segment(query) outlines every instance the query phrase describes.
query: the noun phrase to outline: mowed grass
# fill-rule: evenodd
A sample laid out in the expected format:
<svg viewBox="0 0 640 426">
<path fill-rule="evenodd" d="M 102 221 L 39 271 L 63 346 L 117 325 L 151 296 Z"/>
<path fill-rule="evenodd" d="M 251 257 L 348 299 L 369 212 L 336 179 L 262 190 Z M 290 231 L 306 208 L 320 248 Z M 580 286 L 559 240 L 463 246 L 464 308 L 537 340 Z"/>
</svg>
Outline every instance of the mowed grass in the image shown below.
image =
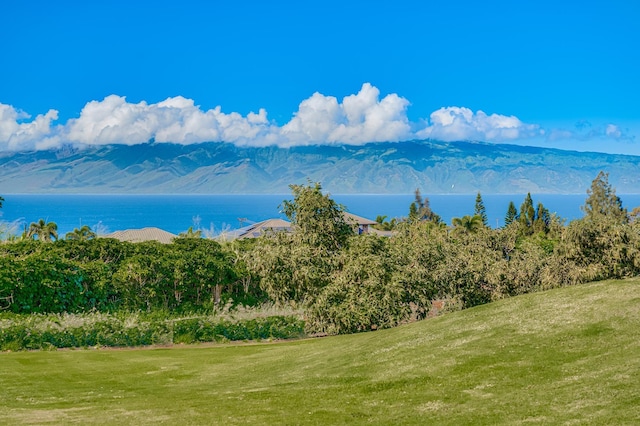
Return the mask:
<svg viewBox="0 0 640 426">
<path fill-rule="evenodd" d="M 392 329 L 353 335 L 280 343 L 176 347 L 170 348 L 127 350 L 94 350 L 0 353 L 0 422 L 7 424 L 357 424 L 638 424 L 640 420 L 640 279 L 596 283 L 523 296 Z"/>
</svg>

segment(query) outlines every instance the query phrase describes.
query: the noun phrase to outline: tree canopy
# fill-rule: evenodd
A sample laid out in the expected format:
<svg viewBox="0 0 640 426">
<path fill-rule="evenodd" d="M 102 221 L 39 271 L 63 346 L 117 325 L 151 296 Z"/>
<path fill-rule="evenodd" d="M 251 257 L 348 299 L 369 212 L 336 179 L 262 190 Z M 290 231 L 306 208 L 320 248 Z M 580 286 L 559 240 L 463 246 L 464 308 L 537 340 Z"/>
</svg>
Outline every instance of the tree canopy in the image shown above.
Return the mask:
<svg viewBox="0 0 640 426">
<path fill-rule="evenodd" d="M 488 221 L 488 219 L 485 206 L 480 192 L 478 192 L 476 197 L 475 204 L 474 214 L 480 217 L 482 224 L 485 228 L 489 226 Z"/>
<path fill-rule="evenodd" d="M 510 201 L 505 218 L 505 225 L 507 226 L 518 220 L 518 212 L 513 201 Z"/>
<path fill-rule="evenodd" d="M 73 231 L 69 232 L 65 235 L 65 239 L 70 240 L 75 240 L 84 241 L 92 239 L 96 237 L 96 233 L 92 231 L 90 227 L 84 224 L 81 228 L 75 228 Z"/>
<path fill-rule="evenodd" d="M 592 182 L 591 186 L 587 191 L 588 196 L 582 209 L 588 219 L 592 219 L 603 216 L 613 219 L 620 222 L 628 222 L 627 210 L 623 208 L 621 199 L 617 196 L 615 190 L 608 181 L 609 174 L 601 171 Z"/>
<path fill-rule="evenodd" d="M 301 242 L 314 246 L 320 246 L 332 250 L 338 249 L 345 244 L 346 240 L 353 232 L 352 228 L 346 221 L 344 215 L 345 208 L 338 204 L 327 194 L 323 194 L 320 183 L 305 185 L 290 185 L 294 200 L 284 200 L 282 204 L 283 211 L 292 224 L 295 233 Z"/>
<path fill-rule="evenodd" d="M 452 219 L 452 225 L 454 226 L 454 230 L 460 232 L 475 232 L 482 228 L 483 224 L 481 216 L 477 215 L 472 216 L 466 215 L 458 219 L 457 217 Z"/>
<path fill-rule="evenodd" d="M 428 221 L 436 223 L 440 223 L 441 217 L 431 210 L 429 201 L 427 197 L 423 198 L 419 189 L 416 189 L 415 194 L 415 201 L 410 205 L 409 216 L 409 221 Z"/>
<path fill-rule="evenodd" d="M 28 238 L 34 239 L 36 238 L 41 241 L 49 242 L 58 239 L 58 225 L 54 222 L 47 222 L 43 219 L 41 219 L 37 222 L 31 223 L 27 231 L 26 236 Z"/>
</svg>

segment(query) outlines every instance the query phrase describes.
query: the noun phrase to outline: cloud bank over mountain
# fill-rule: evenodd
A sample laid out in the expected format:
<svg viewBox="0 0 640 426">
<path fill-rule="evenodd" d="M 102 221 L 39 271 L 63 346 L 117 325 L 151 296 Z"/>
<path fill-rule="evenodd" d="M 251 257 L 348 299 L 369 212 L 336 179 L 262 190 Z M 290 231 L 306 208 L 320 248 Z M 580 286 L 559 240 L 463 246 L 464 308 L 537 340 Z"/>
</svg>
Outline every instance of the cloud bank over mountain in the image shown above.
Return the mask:
<svg viewBox="0 0 640 426">
<path fill-rule="evenodd" d="M 566 139 L 590 140 L 594 139 L 633 140 L 618 124 L 607 124 L 603 129 L 595 128 L 585 122 L 571 130 L 553 129 L 547 130 L 538 124 L 526 123 L 514 116 L 487 113 L 456 106 L 442 107 L 427 118 L 411 123 L 406 112 L 411 102 L 395 93 L 381 97 L 379 89 L 366 82 L 358 93 L 344 97 L 341 101 L 335 97 L 316 93 L 302 101 L 290 121 L 281 126 L 269 119 L 265 108 L 244 116 L 235 112 L 225 113 L 220 106 L 204 111 L 193 100 L 178 96 L 156 103 L 129 103 L 124 96 L 110 95 L 99 101 L 90 101 L 83 107 L 78 118 L 69 119 L 66 123 L 55 124 L 59 112 L 53 109 L 34 117 L 13 106 L 0 103 L 0 151 L 43 150 L 69 144 L 81 146 L 117 144 L 132 145 L 150 142 L 188 144 L 204 142 L 229 142 L 239 146 L 268 146 L 335 145 L 340 144 L 359 145 L 371 142 L 395 142 L 416 139 L 432 139 L 444 141 L 475 140 L 499 143 L 543 139 L 550 141 Z"/>
</svg>

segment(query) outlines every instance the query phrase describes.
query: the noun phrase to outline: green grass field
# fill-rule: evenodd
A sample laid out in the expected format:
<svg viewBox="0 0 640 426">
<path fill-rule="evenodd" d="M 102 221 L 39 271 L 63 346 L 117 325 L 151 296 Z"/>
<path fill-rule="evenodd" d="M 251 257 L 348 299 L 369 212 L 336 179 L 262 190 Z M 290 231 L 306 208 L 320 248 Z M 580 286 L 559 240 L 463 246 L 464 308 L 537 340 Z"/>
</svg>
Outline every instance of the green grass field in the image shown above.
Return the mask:
<svg viewBox="0 0 640 426">
<path fill-rule="evenodd" d="M 621 281 L 609 281 L 523 296 L 388 330 L 361 334 L 273 344 L 196 346 L 132 350 L 94 350 L 0 353 L 0 422 L 4 424 L 161 424 L 510 424 L 638 424 L 640 420 L 640 279 Z"/>
</svg>

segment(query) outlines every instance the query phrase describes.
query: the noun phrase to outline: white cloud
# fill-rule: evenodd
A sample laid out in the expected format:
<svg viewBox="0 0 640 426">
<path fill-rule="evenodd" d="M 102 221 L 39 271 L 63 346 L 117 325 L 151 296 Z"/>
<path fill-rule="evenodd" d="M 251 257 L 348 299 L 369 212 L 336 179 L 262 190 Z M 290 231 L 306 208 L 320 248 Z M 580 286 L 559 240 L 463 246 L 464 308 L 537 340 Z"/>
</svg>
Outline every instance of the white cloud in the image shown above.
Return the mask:
<svg viewBox="0 0 640 426">
<path fill-rule="evenodd" d="M 623 133 L 621 129 L 617 126 L 612 124 L 608 124 L 606 127 L 605 131 L 605 135 L 612 138 L 616 139 L 620 139 L 623 135 Z"/>
<path fill-rule="evenodd" d="M 78 119 L 69 120 L 65 130 L 66 141 L 90 145 L 95 144 L 139 144 L 153 139 L 157 142 L 169 142 L 185 144 L 207 141 L 220 141 L 242 143 L 272 139 L 271 126 L 268 122 L 265 109 L 261 109 L 258 114 L 250 113 L 246 118 L 237 113 L 224 114 L 219 107 L 204 112 L 193 101 L 180 96 L 167 99 L 156 104 L 138 103 L 128 103 L 124 97 L 112 95 L 101 101 L 90 101 L 83 109 Z"/>
<path fill-rule="evenodd" d="M 319 144 L 357 144 L 427 138 L 446 141 L 471 140 L 521 143 L 543 139 L 547 142 L 573 140 L 607 140 L 625 141 L 633 140 L 628 131 L 612 123 L 598 129 L 587 122 L 579 122 L 573 130 L 554 129 L 544 130 L 539 125 L 523 123 L 518 117 L 483 112 L 455 106 L 441 108 L 431 113 L 428 119 L 412 123 L 407 116 L 408 100 L 393 93 L 380 98 L 380 90 L 366 82 L 357 93 L 345 97 L 341 100 L 317 92 L 302 101 L 290 121 L 281 127 L 268 119 L 265 108 L 244 116 L 235 112 L 225 113 L 220 106 L 205 111 L 191 99 L 178 96 L 156 103 L 130 103 L 123 96 L 111 95 L 101 100 L 89 101 L 81 111 L 79 117 L 54 126 L 59 113 L 53 109 L 34 118 L 10 105 L 0 104 L 0 150 L 22 150 L 54 148 L 63 144 L 88 145 L 121 144 L 138 144 L 154 140 L 158 143 L 170 142 L 183 144 L 223 141 L 245 146 L 265 146 L 270 145 L 289 146 Z"/>
<path fill-rule="evenodd" d="M 543 133 L 539 125 L 522 123 L 517 117 L 494 114 L 488 115 L 482 111 L 474 112 L 466 107 L 442 107 L 430 115 L 430 123 L 416 134 L 420 138 L 428 138 L 446 141 L 467 140 L 478 140 L 492 142 L 499 142 L 531 138 L 539 136 Z"/>
<path fill-rule="evenodd" d="M 301 103 L 292 120 L 282 127 L 281 132 L 283 139 L 283 143 L 290 145 L 305 144 L 336 144 L 340 143 L 357 144 L 362 144 L 370 142 L 406 140 L 411 138 L 410 125 L 405 111 L 410 102 L 393 93 L 379 100 L 380 91 L 369 83 L 365 83 L 357 94 L 346 96 L 340 104 L 335 97 L 323 95 L 317 92 Z"/>
<path fill-rule="evenodd" d="M 12 151 L 38 149 L 45 149 L 48 147 L 57 145 L 59 142 L 54 128 L 51 123 L 58 119 L 58 111 L 52 109 L 45 114 L 37 115 L 34 120 L 26 121 L 32 117 L 25 112 L 15 109 L 13 106 L 0 103 L 0 149 Z"/>
</svg>

